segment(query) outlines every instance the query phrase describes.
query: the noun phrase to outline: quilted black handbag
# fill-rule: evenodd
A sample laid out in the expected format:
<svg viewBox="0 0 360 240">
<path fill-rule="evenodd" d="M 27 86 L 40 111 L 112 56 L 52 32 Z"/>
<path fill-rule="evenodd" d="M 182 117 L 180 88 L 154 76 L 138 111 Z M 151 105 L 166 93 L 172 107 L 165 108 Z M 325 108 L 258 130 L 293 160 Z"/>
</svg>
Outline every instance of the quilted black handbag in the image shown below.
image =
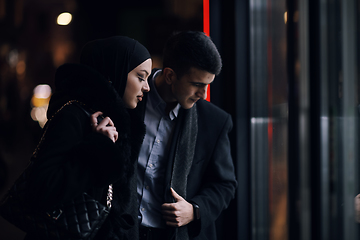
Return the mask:
<svg viewBox="0 0 360 240">
<path fill-rule="evenodd" d="M 112 195 L 112 185 L 109 185 L 107 196 L 107 207 L 101 204 L 86 193 L 81 194 L 69 202 L 56 207 L 51 212 L 42 212 L 38 211 L 28 204 L 24 194 L 26 187 L 28 176 L 33 166 L 33 160 L 16 181 L 0 203 L 0 215 L 9 222 L 25 232 L 30 234 L 38 239 L 54 239 L 58 240 L 73 239 L 92 239 L 96 234 L 108 215 L 111 207 Z M 46 128 L 42 137 L 32 157 L 35 158 L 40 145 L 44 138 L 47 128 Z M 78 101 L 72 100 L 63 105 L 54 115 L 60 111 L 64 107 Z M 52 116 L 49 121 L 54 117 Z"/>
</svg>

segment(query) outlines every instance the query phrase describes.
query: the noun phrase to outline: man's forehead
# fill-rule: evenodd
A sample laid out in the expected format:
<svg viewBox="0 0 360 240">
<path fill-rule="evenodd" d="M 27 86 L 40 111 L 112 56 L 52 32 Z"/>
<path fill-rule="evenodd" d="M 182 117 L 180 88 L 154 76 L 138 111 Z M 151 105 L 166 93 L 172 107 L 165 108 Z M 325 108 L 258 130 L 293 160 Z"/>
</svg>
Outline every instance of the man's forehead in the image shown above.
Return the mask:
<svg viewBox="0 0 360 240">
<path fill-rule="evenodd" d="M 216 74 L 213 74 L 204 70 L 199 69 L 192 67 L 183 77 L 189 82 L 195 82 L 200 83 L 209 84 L 214 81 L 215 75 Z"/>
</svg>

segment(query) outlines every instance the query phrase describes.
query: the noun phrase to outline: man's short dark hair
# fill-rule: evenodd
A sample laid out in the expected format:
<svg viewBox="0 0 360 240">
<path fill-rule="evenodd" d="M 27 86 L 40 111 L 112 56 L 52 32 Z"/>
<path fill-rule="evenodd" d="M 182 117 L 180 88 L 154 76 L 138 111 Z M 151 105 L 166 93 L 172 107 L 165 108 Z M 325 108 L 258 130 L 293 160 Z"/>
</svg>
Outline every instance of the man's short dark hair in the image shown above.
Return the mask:
<svg viewBox="0 0 360 240">
<path fill-rule="evenodd" d="M 191 67 L 206 71 L 213 74 L 217 75 L 220 73 L 222 66 L 222 62 L 221 57 L 215 45 L 212 41 L 210 37 L 206 36 L 203 32 L 195 31 L 186 31 L 172 35 L 165 44 L 163 58 L 163 68 L 169 67 L 174 70 L 178 77 L 180 78 L 189 71 Z"/>
</svg>

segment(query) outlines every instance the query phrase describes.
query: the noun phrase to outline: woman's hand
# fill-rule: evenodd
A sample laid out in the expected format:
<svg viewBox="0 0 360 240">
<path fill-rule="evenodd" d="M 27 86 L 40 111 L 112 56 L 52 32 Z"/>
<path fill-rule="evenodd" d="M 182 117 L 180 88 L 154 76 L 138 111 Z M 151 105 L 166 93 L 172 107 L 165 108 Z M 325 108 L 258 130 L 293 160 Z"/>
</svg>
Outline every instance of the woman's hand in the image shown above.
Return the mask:
<svg viewBox="0 0 360 240">
<path fill-rule="evenodd" d="M 109 117 L 105 117 L 102 121 L 98 123 L 97 117 L 98 117 L 103 114 L 102 112 L 98 111 L 91 115 L 90 122 L 91 120 L 91 124 L 93 131 L 100 133 L 110 138 L 114 143 L 117 141 L 118 137 L 118 132 L 117 132 L 113 122 L 112 121 Z"/>
</svg>

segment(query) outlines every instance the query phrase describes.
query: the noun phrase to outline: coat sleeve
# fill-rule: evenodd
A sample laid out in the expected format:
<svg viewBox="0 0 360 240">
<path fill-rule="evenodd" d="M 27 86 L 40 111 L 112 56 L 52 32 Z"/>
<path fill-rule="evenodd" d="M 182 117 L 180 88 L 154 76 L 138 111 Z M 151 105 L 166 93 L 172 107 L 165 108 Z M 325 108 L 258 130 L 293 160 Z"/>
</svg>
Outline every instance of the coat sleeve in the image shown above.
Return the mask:
<svg viewBox="0 0 360 240">
<path fill-rule="evenodd" d="M 193 171 L 189 177 L 188 184 L 189 197 L 188 201 L 193 202 L 199 205 L 201 218 L 197 221 L 189 223 L 189 232 L 192 237 L 198 236 L 202 230 L 206 229 L 215 222 L 223 210 L 227 208 L 230 202 L 234 197 L 237 184 L 230 148 L 230 143 L 228 135 L 233 126 L 230 114 L 226 114 L 227 117 L 223 118 L 223 123 L 219 126 L 219 122 L 214 122 L 207 126 L 208 129 L 203 129 L 202 135 L 201 143 L 197 143 L 200 147 L 201 159 L 194 159 Z M 217 132 L 215 129 L 219 129 Z"/>
<path fill-rule="evenodd" d="M 69 106 L 60 111 L 50 123 L 48 129 L 45 134 L 45 138 L 38 151 L 38 155 L 34 160 L 34 166 L 31 172 L 28 189 L 31 201 L 40 208 L 47 209 L 69 200 L 92 187 L 105 187 L 110 183 L 120 178 L 123 171 L 122 157 L 131 154 L 123 154 L 121 148 L 126 148 L 127 144 L 125 139 L 119 138 L 123 143 L 114 144 L 108 137 L 91 131 L 90 122 L 89 118 L 75 106 Z"/>
</svg>

